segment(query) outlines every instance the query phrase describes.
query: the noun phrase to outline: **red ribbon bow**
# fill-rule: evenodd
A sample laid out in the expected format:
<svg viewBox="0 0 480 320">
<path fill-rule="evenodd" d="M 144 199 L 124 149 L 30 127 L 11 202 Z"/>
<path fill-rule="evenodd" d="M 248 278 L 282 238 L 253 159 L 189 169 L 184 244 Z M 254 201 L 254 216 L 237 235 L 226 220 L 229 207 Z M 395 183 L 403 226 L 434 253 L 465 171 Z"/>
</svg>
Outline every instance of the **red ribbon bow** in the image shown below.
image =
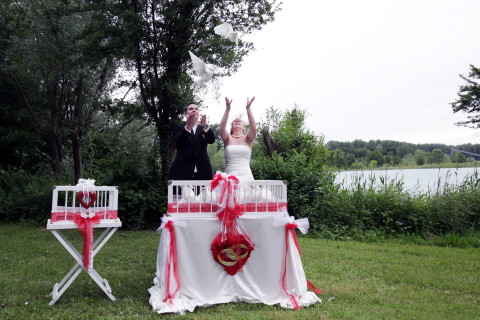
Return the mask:
<svg viewBox="0 0 480 320">
<path fill-rule="evenodd" d="M 91 267 L 92 253 L 92 247 L 94 235 L 94 224 L 100 223 L 100 217 L 96 214 L 92 217 L 83 217 L 79 214 L 75 216 L 73 221 L 78 225 L 78 232 L 82 235 L 83 239 L 83 249 L 82 247 L 83 255 L 83 267 L 86 271 L 90 271 Z"/>
</svg>

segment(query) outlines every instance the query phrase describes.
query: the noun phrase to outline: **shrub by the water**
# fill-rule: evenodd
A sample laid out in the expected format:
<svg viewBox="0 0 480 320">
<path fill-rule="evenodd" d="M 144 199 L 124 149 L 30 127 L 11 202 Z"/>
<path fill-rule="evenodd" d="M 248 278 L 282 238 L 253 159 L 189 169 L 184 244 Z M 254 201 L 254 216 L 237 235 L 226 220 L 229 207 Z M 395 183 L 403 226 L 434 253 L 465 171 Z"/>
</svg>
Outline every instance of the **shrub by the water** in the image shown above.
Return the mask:
<svg viewBox="0 0 480 320">
<path fill-rule="evenodd" d="M 259 179 L 286 180 L 288 184 L 289 213 L 297 218 L 309 217 L 311 232 L 321 236 L 335 238 L 354 238 L 361 239 L 369 235 L 385 236 L 414 235 L 426 238 L 452 234 L 462 235 L 480 232 L 480 178 L 477 174 L 469 177 L 459 186 L 446 184 L 439 186 L 435 192 L 412 193 L 405 189 L 401 180 L 387 181 L 381 177 L 357 178 L 351 187 L 335 184 L 333 173 L 324 168 L 312 168 L 304 154 L 297 154 L 286 159 L 279 156 L 259 159 L 253 162 L 252 169 Z"/>
<path fill-rule="evenodd" d="M 309 217 L 313 230 L 318 232 L 336 237 L 351 237 L 362 238 L 365 233 L 372 232 L 377 234 L 392 235 L 411 234 L 426 237 L 439 236 L 453 233 L 460 235 L 480 232 L 480 179 L 479 175 L 473 175 L 458 186 L 445 184 L 435 192 L 413 193 L 405 190 L 402 182 L 393 180 L 388 183 L 381 179 L 380 184 L 375 184 L 375 177 L 357 179 L 350 188 L 340 186 L 334 194 L 329 197 L 330 201 L 328 208 L 320 208 L 325 205 L 325 201 L 317 201 L 313 206 L 317 212 L 322 212 L 321 216 L 313 215 Z"/>
</svg>

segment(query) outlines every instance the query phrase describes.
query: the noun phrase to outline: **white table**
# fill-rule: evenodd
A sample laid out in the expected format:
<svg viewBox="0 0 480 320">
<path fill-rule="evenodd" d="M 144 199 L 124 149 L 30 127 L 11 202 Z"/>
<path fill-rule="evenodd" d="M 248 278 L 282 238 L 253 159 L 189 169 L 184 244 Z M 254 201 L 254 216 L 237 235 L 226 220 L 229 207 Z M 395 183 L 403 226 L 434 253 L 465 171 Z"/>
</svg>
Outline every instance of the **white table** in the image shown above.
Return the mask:
<svg viewBox="0 0 480 320">
<path fill-rule="evenodd" d="M 156 313 L 163 313 L 192 311 L 198 306 L 202 306 L 239 301 L 251 303 L 263 303 L 269 305 L 279 304 L 287 308 L 293 308 L 291 300 L 282 287 L 282 276 L 286 264 L 286 280 L 287 292 L 295 297 L 300 306 L 305 306 L 322 301 L 312 292 L 307 292 L 307 283 L 299 253 L 291 236 L 288 239 L 289 249 L 285 260 L 286 244 L 285 225 L 293 220 L 287 213 L 245 213 L 239 219 L 255 243 L 255 248 L 242 270 L 233 276 L 229 275 L 214 259 L 210 248 L 213 240 L 220 231 L 220 222 L 214 213 L 200 213 L 196 214 L 170 214 L 167 219 L 172 220 L 174 224 L 178 262 L 178 271 L 181 287 L 171 303 L 165 302 L 165 274 L 166 262 L 170 254 L 170 233 L 168 229 L 164 229 L 161 234 L 157 260 L 157 269 L 154 285 L 148 290 L 151 296 L 149 301 Z M 174 288 L 177 284 L 172 274 L 170 288 Z"/>
<path fill-rule="evenodd" d="M 82 255 L 71 243 L 62 232 L 62 230 L 73 229 L 77 229 L 78 228 L 77 224 L 72 221 L 64 221 L 52 223 L 50 218 L 47 223 L 47 228 L 57 239 L 62 245 L 72 256 L 76 262 L 76 263 L 59 283 L 55 284 L 50 295 L 52 299 L 49 305 L 55 304 L 56 302 L 78 276 L 82 270 L 86 272 L 102 290 L 112 301 L 116 300 L 111 291 L 108 281 L 100 276 L 96 270 L 92 267 L 90 271 L 86 271 L 83 267 Z M 101 249 L 113 235 L 122 224 L 119 218 L 115 219 L 104 219 L 99 223 L 94 225 L 94 229 L 106 229 L 97 238 L 93 244 L 92 260 Z"/>
</svg>

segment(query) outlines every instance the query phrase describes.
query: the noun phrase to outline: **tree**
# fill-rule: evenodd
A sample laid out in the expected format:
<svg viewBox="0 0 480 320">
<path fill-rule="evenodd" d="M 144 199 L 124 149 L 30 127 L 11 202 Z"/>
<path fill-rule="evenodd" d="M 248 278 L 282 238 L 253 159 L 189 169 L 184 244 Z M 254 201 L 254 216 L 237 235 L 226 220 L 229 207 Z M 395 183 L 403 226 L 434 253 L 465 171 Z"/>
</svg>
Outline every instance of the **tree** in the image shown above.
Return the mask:
<svg viewBox="0 0 480 320">
<path fill-rule="evenodd" d="M 468 160 L 467 159 L 463 153 L 459 152 L 455 152 L 451 157 L 451 161 L 454 163 L 464 163 Z"/>
<path fill-rule="evenodd" d="M 322 164 L 326 161 L 328 151 L 323 143 L 323 137 L 317 135 L 313 132 L 305 128 L 305 121 L 308 115 L 305 110 L 296 106 L 284 112 L 276 110 L 272 107 L 267 111 L 267 120 L 258 126 L 263 127 L 262 131 L 268 131 L 268 139 L 265 138 L 265 132 L 262 132 L 263 137 L 262 144 L 255 146 L 254 150 L 255 154 L 260 154 L 263 156 L 272 156 L 275 154 L 281 155 L 282 157 L 287 158 L 295 153 L 299 153 L 309 155 L 309 160 L 321 162 Z M 271 143 L 271 149 L 266 145 Z M 259 149 L 264 150 L 259 152 Z"/>
<path fill-rule="evenodd" d="M 417 165 L 424 165 L 426 161 L 426 152 L 422 150 L 416 150 L 415 153 L 415 160 Z"/>
<path fill-rule="evenodd" d="M 456 125 L 468 127 L 477 129 L 480 128 L 480 69 L 470 64 L 470 72 L 467 78 L 466 76 L 460 75 L 461 78 L 467 82 L 467 84 L 460 87 L 458 94 L 459 97 L 457 101 L 451 103 L 452 108 L 454 113 L 461 111 L 469 114 L 468 120 L 456 123 Z"/>
<path fill-rule="evenodd" d="M 376 166 L 381 166 L 384 164 L 385 160 L 385 159 L 381 152 L 375 150 L 369 153 L 368 158 L 369 163 L 372 163 L 370 162 L 375 161 Z M 370 168 L 370 165 L 369 166 Z"/>
<path fill-rule="evenodd" d="M 330 191 L 334 189 L 334 175 L 326 165 L 329 152 L 323 143 L 323 137 L 317 135 L 305 128 L 306 112 L 297 106 L 284 112 L 280 112 L 272 107 L 267 112 L 267 119 L 275 121 L 266 121 L 258 127 L 267 127 L 274 147 L 271 153 L 267 151 L 264 140 L 258 138 L 253 150 L 255 156 L 251 164 L 252 171 L 256 179 L 275 180 L 283 180 L 288 181 L 289 212 L 296 216 L 306 216 L 314 220 L 329 204 Z"/>
<path fill-rule="evenodd" d="M 434 163 L 439 164 L 445 161 L 446 157 L 444 153 L 439 149 L 433 149 L 431 153 L 427 153 L 427 158 L 429 162 L 430 163 Z"/>
<path fill-rule="evenodd" d="M 400 142 L 395 151 L 397 156 L 398 156 L 401 158 L 410 153 L 414 153 L 414 148 L 412 144 L 404 142 Z"/>
<path fill-rule="evenodd" d="M 2 36 L 2 49 L 0 53 L 0 62 L 13 81 L 40 135 L 45 142 L 51 159 L 53 173 L 59 174 L 61 170 L 62 150 L 62 143 L 69 141 L 71 145 L 75 182 L 80 178 L 82 167 L 81 147 L 85 134 L 89 129 L 92 115 L 98 107 L 105 93 L 106 86 L 112 75 L 113 63 L 111 56 L 93 54 L 84 46 L 88 41 L 87 27 L 95 23 L 86 1 L 73 2 L 54 0 L 35 1 L 31 0 L 14 1 L 2 4 L 0 18 L 6 30 Z"/>
<path fill-rule="evenodd" d="M 347 164 L 345 159 L 345 155 L 341 150 L 335 149 L 337 150 L 331 150 L 328 155 L 327 161 L 328 161 L 329 166 L 335 167 L 339 169 L 344 168 L 346 168 Z"/>
<path fill-rule="evenodd" d="M 98 43 L 108 51 L 114 51 L 126 61 L 126 65 L 135 72 L 139 95 L 151 122 L 155 125 L 159 139 L 161 174 L 165 183 L 172 153 L 170 139 L 172 125 L 180 120 L 185 105 L 190 101 L 195 100 L 196 91 L 194 85 L 193 67 L 189 55 L 190 51 L 207 63 L 215 65 L 217 78 L 230 75 L 238 69 L 244 56 L 253 48 L 253 44 L 240 40 L 238 46 L 214 33 L 213 29 L 223 21 L 231 23 L 236 31 L 248 34 L 260 28 L 267 23 L 273 21 L 274 14 L 279 8 L 274 1 L 219 1 L 188 0 L 174 1 L 144 0 L 131 0 L 117 1 L 111 0 L 95 2 L 97 13 L 96 21 L 99 26 Z"/>
<path fill-rule="evenodd" d="M 37 132 L 32 128 L 34 124 L 25 109 L 17 107 L 23 103 L 22 99 L 9 75 L 0 70 L 0 155 L 0 170 L 5 170 L 12 169 L 16 171 L 22 169 L 31 172 L 44 169 L 46 154 L 41 151 L 43 142 Z"/>
</svg>

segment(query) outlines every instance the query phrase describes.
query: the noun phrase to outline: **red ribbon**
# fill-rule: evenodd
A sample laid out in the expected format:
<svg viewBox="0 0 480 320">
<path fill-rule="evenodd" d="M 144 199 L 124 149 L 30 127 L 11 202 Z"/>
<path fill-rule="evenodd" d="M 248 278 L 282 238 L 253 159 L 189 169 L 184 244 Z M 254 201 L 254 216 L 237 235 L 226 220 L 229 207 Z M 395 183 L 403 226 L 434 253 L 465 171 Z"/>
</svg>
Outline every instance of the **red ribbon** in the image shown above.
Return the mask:
<svg viewBox="0 0 480 320">
<path fill-rule="evenodd" d="M 307 284 L 308 288 L 310 288 L 314 293 L 319 294 L 323 294 L 323 291 L 322 291 L 314 286 L 311 282 L 307 280 Z"/>
<path fill-rule="evenodd" d="M 84 218 L 80 215 L 76 215 L 73 221 L 78 225 L 78 229 L 79 233 L 83 236 L 83 267 L 86 271 L 90 271 L 91 267 L 92 253 L 92 247 L 94 235 L 94 224 L 100 223 L 100 216 L 96 215 L 92 217 L 86 217 Z"/>
<path fill-rule="evenodd" d="M 222 181 L 223 183 L 222 188 L 219 194 L 218 203 L 220 206 L 233 208 L 238 205 L 235 192 L 234 191 L 238 188 L 239 180 L 236 176 L 232 175 L 228 175 L 219 173 L 214 175 L 212 182 L 211 180 L 211 185 L 210 190 L 213 191 Z"/>
<path fill-rule="evenodd" d="M 172 219 L 165 224 L 164 229 L 169 229 L 170 239 L 170 244 L 169 253 L 167 257 L 166 265 L 165 270 L 165 298 L 162 302 L 166 302 L 171 305 L 174 298 L 180 288 L 180 279 L 178 269 L 178 261 L 176 247 L 176 239 L 174 225 Z M 177 285 L 176 289 L 172 292 L 170 291 L 171 273 L 172 268 Z"/>
<path fill-rule="evenodd" d="M 288 240 L 289 233 L 291 233 L 295 234 L 294 240 L 295 238 L 296 240 L 296 234 L 294 230 L 294 228 L 298 226 L 294 223 L 290 223 L 285 225 L 285 244 L 286 242 L 284 261 L 284 266 L 282 278 L 282 288 L 287 295 L 289 297 L 294 308 L 294 310 L 298 310 L 300 307 L 296 299 L 293 295 L 288 292 L 287 287 L 286 281 L 287 265 L 287 259 L 289 248 L 289 238 Z M 295 243 L 297 247 L 297 249 L 299 249 L 298 240 L 297 239 Z"/>
<path fill-rule="evenodd" d="M 289 248 L 289 234 L 291 234 L 299 254 L 301 253 L 297 235 L 294 229 L 299 226 L 294 222 L 293 223 L 289 223 L 285 225 L 285 242 L 286 244 L 284 260 L 284 269 L 282 277 L 282 287 L 284 291 L 290 299 L 295 310 L 298 310 L 300 307 L 295 297 L 287 291 L 286 279 L 287 265 L 287 259 Z M 322 294 L 323 292 L 314 286 L 310 281 L 306 280 L 308 289 L 309 287 L 313 292 L 318 294 Z"/>
<path fill-rule="evenodd" d="M 240 180 L 235 176 L 222 173 L 215 174 L 211 182 L 210 189 L 212 191 L 221 185 L 218 198 L 218 205 L 217 216 L 221 223 L 221 233 L 213 240 L 211 249 L 214 255 L 214 259 L 221 264 L 230 275 L 236 274 L 243 266 L 247 261 L 250 256 L 250 252 L 254 250 L 254 244 L 244 228 L 240 223 L 237 229 L 237 221 L 240 216 L 244 214 L 245 210 L 244 206 L 239 204 L 236 194 Z M 245 246 L 248 253 L 243 259 L 235 259 L 236 263 L 230 267 L 221 262 L 219 256 L 221 249 L 231 248 L 231 245 L 241 245 Z M 242 232 L 244 233 L 239 232 L 239 227 Z"/>
<path fill-rule="evenodd" d="M 243 206 L 238 204 L 237 198 L 235 192 L 238 188 L 239 179 L 233 175 L 228 175 L 218 173 L 214 175 L 210 188 L 212 191 L 216 188 L 223 182 L 219 193 L 218 202 L 220 210 L 217 214 L 218 219 L 221 220 L 225 228 L 222 233 L 222 239 L 226 239 L 227 234 L 234 236 L 239 234 L 236 222 L 238 217 L 244 214 L 245 210 Z"/>
</svg>

